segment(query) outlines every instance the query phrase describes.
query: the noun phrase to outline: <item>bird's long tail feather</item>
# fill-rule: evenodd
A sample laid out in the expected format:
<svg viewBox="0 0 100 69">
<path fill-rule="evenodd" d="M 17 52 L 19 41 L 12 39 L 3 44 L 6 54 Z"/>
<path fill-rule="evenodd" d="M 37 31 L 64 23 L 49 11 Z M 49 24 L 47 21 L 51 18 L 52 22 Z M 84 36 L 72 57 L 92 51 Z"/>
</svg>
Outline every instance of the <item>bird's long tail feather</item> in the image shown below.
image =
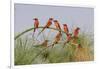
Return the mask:
<svg viewBox="0 0 100 69">
<path fill-rule="evenodd" d="M 34 33 L 36 29 L 37 28 L 34 28 Z"/>
</svg>

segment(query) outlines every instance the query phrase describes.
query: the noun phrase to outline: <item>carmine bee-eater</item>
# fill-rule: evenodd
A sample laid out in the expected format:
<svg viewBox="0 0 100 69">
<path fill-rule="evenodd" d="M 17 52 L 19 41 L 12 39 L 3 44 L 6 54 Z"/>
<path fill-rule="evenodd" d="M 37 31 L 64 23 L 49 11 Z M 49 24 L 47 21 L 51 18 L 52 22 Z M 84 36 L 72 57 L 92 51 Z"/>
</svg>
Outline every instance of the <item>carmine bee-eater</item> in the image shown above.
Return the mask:
<svg viewBox="0 0 100 69">
<path fill-rule="evenodd" d="M 67 24 L 63 24 L 64 32 L 67 34 L 69 34 L 69 30 Z"/>
<path fill-rule="evenodd" d="M 34 34 L 39 25 L 39 23 L 38 18 L 34 18 L 33 21 L 34 19 L 34 29 L 32 37 L 33 36 L 34 38 Z"/>
<path fill-rule="evenodd" d="M 34 18 L 33 21 L 34 19 L 34 32 L 35 32 L 39 25 L 39 23 L 38 18 Z"/>
<path fill-rule="evenodd" d="M 78 48 L 82 48 L 81 44 L 78 44 Z"/>
<path fill-rule="evenodd" d="M 41 44 L 37 45 L 34 45 L 34 47 L 47 47 L 48 45 L 48 41 L 50 40 L 44 40 Z"/>
<path fill-rule="evenodd" d="M 53 48 L 54 44 L 57 44 L 60 40 L 62 34 L 59 32 L 56 36 L 52 45 Z"/>
<path fill-rule="evenodd" d="M 65 34 L 67 35 L 66 40 L 64 43 L 64 47 L 63 45 L 64 48 L 67 42 L 68 44 L 70 42 L 72 38 L 72 34 L 68 33 L 69 34 Z"/>
<path fill-rule="evenodd" d="M 72 34 L 67 34 L 67 43 L 71 40 L 72 36 Z"/>
<path fill-rule="evenodd" d="M 74 31 L 74 37 L 78 37 L 79 32 L 80 28 L 78 26 Z"/>
<path fill-rule="evenodd" d="M 42 34 L 40 33 L 42 32 L 46 29 L 44 28 L 49 28 L 52 24 L 53 18 L 49 18 L 49 19 L 46 24 L 42 30 L 38 35 Z"/>
<path fill-rule="evenodd" d="M 60 23 L 56 20 L 54 20 L 54 25 L 55 23 L 56 29 L 57 29 L 61 30 Z"/>
<path fill-rule="evenodd" d="M 47 47 L 48 43 L 48 40 L 46 40 L 40 45 L 46 47 Z"/>
</svg>

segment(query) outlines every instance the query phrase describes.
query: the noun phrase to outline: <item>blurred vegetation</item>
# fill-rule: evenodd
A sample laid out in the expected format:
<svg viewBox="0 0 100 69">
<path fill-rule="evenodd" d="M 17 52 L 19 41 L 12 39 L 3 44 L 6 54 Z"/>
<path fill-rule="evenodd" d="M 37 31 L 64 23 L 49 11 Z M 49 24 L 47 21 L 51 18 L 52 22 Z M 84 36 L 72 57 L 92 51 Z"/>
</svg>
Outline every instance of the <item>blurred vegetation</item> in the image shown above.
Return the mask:
<svg viewBox="0 0 100 69">
<path fill-rule="evenodd" d="M 27 37 L 20 37 L 15 40 L 14 53 L 14 61 L 15 65 L 21 65 L 36 64 L 40 64 L 55 63 L 62 63 L 71 62 L 86 61 L 90 61 L 94 60 L 94 48 L 93 39 L 89 36 L 85 34 L 80 34 L 79 37 L 80 42 L 82 46 L 82 48 L 78 48 L 70 43 L 70 42 L 65 44 L 64 46 L 64 43 L 55 44 L 53 48 L 51 47 L 46 47 L 40 44 L 36 45 L 34 40 L 26 38 Z"/>
</svg>

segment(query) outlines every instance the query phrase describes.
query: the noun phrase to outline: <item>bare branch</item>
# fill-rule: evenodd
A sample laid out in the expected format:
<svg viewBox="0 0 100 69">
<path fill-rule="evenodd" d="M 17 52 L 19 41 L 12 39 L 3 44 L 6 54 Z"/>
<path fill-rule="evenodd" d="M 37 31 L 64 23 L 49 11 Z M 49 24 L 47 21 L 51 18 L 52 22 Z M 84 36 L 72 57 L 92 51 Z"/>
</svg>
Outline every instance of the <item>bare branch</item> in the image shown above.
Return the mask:
<svg viewBox="0 0 100 69">
<path fill-rule="evenodd" d="M 33 27 L 31 28 L 30 28 L 20 33 L 16 36 L 14 38 L 15 40 L 21 36 L 21 35 L 25 34 L 25 33 L 30 31 L 34 29 Z M 51 27 L 47 28 L 48 29 L 52 29 L 58 31 L 62 31 L 60 32 L 67 34 L 62 30 L 61 30 Z M 39 26 L 41 27 L 37 27 L 40 28 L 45 28 L 43 26 Z"/>
</svg>

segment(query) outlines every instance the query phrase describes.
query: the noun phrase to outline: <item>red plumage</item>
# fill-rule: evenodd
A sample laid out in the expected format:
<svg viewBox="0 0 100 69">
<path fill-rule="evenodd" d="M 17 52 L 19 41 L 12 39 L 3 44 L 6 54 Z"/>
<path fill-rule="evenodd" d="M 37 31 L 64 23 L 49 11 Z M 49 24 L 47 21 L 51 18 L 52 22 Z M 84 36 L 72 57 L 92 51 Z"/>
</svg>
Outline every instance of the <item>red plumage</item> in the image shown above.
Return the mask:
<svg viewBox="0 0 100 69">
<path fill-rule="evenodd" d="M 60 23 L 56 20 L 54 20 L 54 23 L 57 29 L 61 30 Z"/>
<path fill-rule="evenodd" d="M 34 32 L 35 32 L 39 25 L 39 22 L 37 18 L 32 19 L 34 20 Z"/>
<path fill-rule="evenodd" d="M 41 33 L 42 32 L 46 29 L 44 28 L 49 28 L 52 24 L 52 22 L 53 18 L 49 18 L 49 19 L 46 24 L 42 30 L 38 35 L 38 37 Z"/>
<path fill-rule="evenodd" d="M 64 32 L 67 34 L 69 34 L 69 30 L 67 24 L 63 24 Z"/>
<path fill-rule="evenodd" d="M 78 37 L 79 32 L 80 28 L 78 26 L 74 31 L 74 37 Z"/>
<path fill-rule="evenodd" d="M 67 42 L 69 42 L 71 40 L 72 36 L 72 34 L 67 34 Z"/>
</svg>

